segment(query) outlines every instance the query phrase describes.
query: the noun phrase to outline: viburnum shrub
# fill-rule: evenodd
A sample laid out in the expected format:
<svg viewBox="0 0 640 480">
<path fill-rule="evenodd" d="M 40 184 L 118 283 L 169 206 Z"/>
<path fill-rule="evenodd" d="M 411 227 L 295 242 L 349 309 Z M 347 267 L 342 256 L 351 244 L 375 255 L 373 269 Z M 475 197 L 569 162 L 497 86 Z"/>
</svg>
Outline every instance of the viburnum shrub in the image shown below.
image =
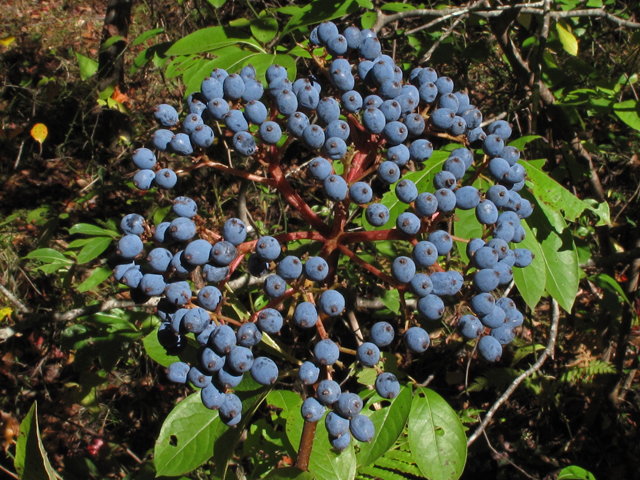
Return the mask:
<svg viewBox="0 0 640 480">
<path fill-rule="evenodd" d="M 416 366 L 427 349 L 439 349 L 431 334 L 443 331 L 463 337 L 482 362 L 498 362 L 523 322 L 523 314 L 503 291 L 512 285 L 515 269 L 527 268 L 535 258 L 530 250 L 519 245 L 527 235 L 522 221 L 533 213 L 532 203 L 518 193 L 525 189 L 526 173 L 519 149 L 509 145 L 513 132 L 508 122 L 500 120 L 483 127 L 483 115 L 466 92 L 456 90 L 453 80 L 426 66 L 404 71 L 388 54 L 374 31 L 350 26 L 341 32 L 333 22 L 324 22 L 311 31 L 308 48 L 315 64 L 311 75 L 293 79 L 285 66 L 271 64 L 262 78 L 250 63 L 234 72 L 215 67 L 183 106 L 158 105 L 153 112 L 159 126 L 147 145 L 133 153 L 134 183 L 141 190 L 155 189 L 174 203 L 170 217 L 153 227 L 139 212 L 124 216 L 114 277 L 131 289 L 132 298 L 160 297 L 156 312 L 162 323 L 147 346 L 157 342 L 175 359 L 167 363 L 167 379 L 198 391 L 177 406 L 164 425 L 154 458 L 159 475 L 182 474 L 212 458 L 222 479 L 229 463 L 220 464 L 221 453 L 232 449 L 264 400 L 285 420 L 288 451 L 297 468 L 327 479 L 326 468 L 345 472 L 340 478 L 352 478 L 356 465 L 368 466 L 396 447 L 419 466 L 412 474 L 436 478 L 458 478 L 466 460 L 466 437 L 458 416 L 438 394 L 420 385 L 427 376 Z M 179 192 L 193 170 L 203 168 L 258 185 L 280 197 L 287 226 L 256 223 L 245 210 L 220 220 L 200 216 L 197 203 Z M 467 222 L 478 235 L 468 238 L 454 235 L 456 222 Z M 209 152 L 224 142 L 228 145 L 229 162 L 209 157 Z M 230 287 L 238 277 L 255 286 L 249 293 Z M 179 169 L 167 168 L 166 158 L 184 157 Z M 288 465 L 273 457 L 270 470 Z M 368 310 L 358 305 L 362 298 L 375 305 Z M 193 434 L 194 429 L 206 429 L 208 436 Z"/>
</svg>

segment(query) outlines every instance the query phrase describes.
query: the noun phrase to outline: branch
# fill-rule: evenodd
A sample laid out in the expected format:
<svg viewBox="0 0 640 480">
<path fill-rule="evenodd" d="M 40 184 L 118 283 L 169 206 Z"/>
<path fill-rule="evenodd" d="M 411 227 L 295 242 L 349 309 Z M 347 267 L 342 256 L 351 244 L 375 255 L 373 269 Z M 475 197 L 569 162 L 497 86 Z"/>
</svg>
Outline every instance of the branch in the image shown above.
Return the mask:
<svg viewBox="0 0 640 480">
<path fill-rule="evenodd" d="M 9 301 L 11 303 L 22 313 L 32 313 L 31 309 L 25 306 L 21 301 L 0 283 L 0 291 Z"/>
<path fill-rule="evenodd" d="M 505 5 L 491 9 L 481 9 L 481 7 L 487 7 L 486 2 L 482 1 L 473 6 L 441 9 L 437 10 L 431 9 L 417 9 L 386 15 L 378 11 L 378 16 L 372 30 L 378 33 L 384 26 L 397 21 L 412 18 L 434 17 L 439 18 L 450 18 L 469 13 L 485 18 L 497 17 L 509 10 L 517 10 L 520 14 L 545 15 L 544 1 L 528 4 Z M 587 17 L 603 18 L 622 27 L 633 28 L 640 28 L 640 23 L 623 19 L 598 8 L 550 12 L 550 17 L 557 20 L 566 18 Z M 406 34 L 414 33 L 417 29 L 406 31 Z M 428 28 L 424 26 L 419 29 Z M 433 22 L 434 25 L 440 22 Z"/>
<path fill-rule="evenodd" d="M 467 442 L 468 447 L 482 434 L 491 421 L 497 410 L 507 401 L 517 388 L 523 381 L 541 368 L 547 357 L 552 356 L 556 341 L 560 316 L 560 309 L 556 300 L 552 298 L 552 319 L 549 336 L 549 340 L 546 348 L 539 358 L 531 367 L 516 378 L 502 395 L 493 405 L 490 409 L 479 427 L 476 429 Z"/>
</svg>

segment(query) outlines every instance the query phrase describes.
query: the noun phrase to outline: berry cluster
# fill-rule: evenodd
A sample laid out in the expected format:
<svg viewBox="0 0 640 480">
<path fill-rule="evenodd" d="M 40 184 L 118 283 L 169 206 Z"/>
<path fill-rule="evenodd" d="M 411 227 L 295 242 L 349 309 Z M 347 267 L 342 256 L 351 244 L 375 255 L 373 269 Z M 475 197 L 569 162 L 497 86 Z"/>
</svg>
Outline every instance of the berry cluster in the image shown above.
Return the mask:
<svg viewBox="0 0 640 480">
<path fill-rule="evenodd" d="M 315 329 L 314 358 L 300 363 L 297 376 L 309 394 L 302 405 L 302 417 L 316 423 L 330 406 L 325 422 L 335 449 L 344 451 L 353 437 L 366 443 L 375 435 L 373 424 L 361 411 L 364 403 L 357 394 L 343 391 L 333 376 L 341 370 L 340 354 L 354 354 L 360 366 L 378 369 L 375 388 L 381 398 L 394 399 L 401 389 L 396 376 L 381 369 L 381 349 L 393 345 L 397 328 L 410 355 L 424 353 L 430 345 L 430 335 L 411 317 L 396 327 L 386 321 L 363 326 L 371 338 L 353 351 L 336 344 L 325 326 L 345 311 L 346 300 L 335 282 L 338 254 L 345 255 L 402 294 L 416 297 L 418 316 L 425 320 L 441 320 L 447 304 L 456 306 L 454 317 L 464 338 L 477 339 L 480 356 L 496 362 L 524 319 L 512 300 L 503 297 L 496 301 L 492 291 L 513 281 L 512 267 L 527 267 L 534 258 L 528 249 L 509 247 L 523 240 L 526 232 L 520 222 L 532 213 L 532 205 L 517 193 L 524 187 L 525 172 L 518 149 L 504 145 L 511 135 L 510 124 L 500 121 L 490 124 L 486 133 L 481 126 L 483 116 L 464 92 L 454 91 L 453 81 L 430 68 L 413 68 L 404 82 L 404 73 L 383 50 L 375 32 L 350 26 L 341 33 L 333 22 L 325 22 L 311 31 L 310 47 L 324 47 L 325 55 L 314 58 L 329 81 L 323 85 L 315 76 L 290 82 L 286 68 L 274 64 L 266 70 L 266 88 L 250 64 L 234 75 L 217 68 L 202 82 L 201 91 L 190 95 L 180 134 L 169 129 L 179 124 L 180 115 L 171 105 L 159 105 L 153 114 L 163 128 L 156 131 L 151 142 L 157 151 L 193 156 L 207 165 L 251 180 L 259 178 L 275 188 L 312 227 L 309 231 L 247 239 L 247 226 L 238 218 L 226 220 L 220 234 L 204 228 L 193 199 L 176 196 L 173 205 L 174 219 L 150 228 L 139 214 L 129 214 L 122 220 L 118 254 L 124 262 L 115 268 L 115 279 L 148 296 L 162 296 L 157 312 L 163 322 L 158 333 L 160 342 L 173 354 L 186 345 L 185 335 L 193 334 L 201 347 L 197 366 L 177 361 L 168 370 L 169 379 L 201 388 L 202 404 L 218 411 L 227 425 L 236 425 L 241 419 L 242 403 L 232 391 L 247 372 L 261 385 L 278 382 L 279 368 L 269 357 L 255 357 L 252 351 L 266 335 L 278 335 L 282 328 Z M 310 151 L 307 175 L 319 183 L 333 211 L 327 221 L 320 218 L 286 180 L 279 165 L 281 154 L 293 141 Z M 263 279 L 267 305 L 242 323 L 222 315 L 224 285 L 244 264 L 246 272 Z M 467 251 L 471 264 L 462 272 L 443 269 L 437 260 L 451 253 L 455 239 L 444 227 L 457 210 L 474 210 L 486 234 L 468 241 Z M 348 246 L 378 239 L 410 241 L 413 251 L 392 260 L 389 275 L 358 257 Z M 207 160 L 206 151 L 214 142 L 213 127 L 230 140 L 234 151 L 243 157 L 256 156 L 270 176 L 260 177 Z M 134 153 L 135 185 L 142 189 L 175 187 L 176 172 L 159 167 L 153 150 L 141 148 Z M 433 190 L 420 192 L 419 185 L 402 176 L 410 170 L 423 169 L 435 150 L 428 136 L 438 142 L 450 140 L 462 145 L 452 151 L 433 180 Z M 354 213 L 362 208 L 368 225 L 380 229 L 388 225 L 392 213 L 379 199 L 391 186 L 397 199 L 407 206 L 388 230 L 367 232 L 346 230 Z M 285 254 L 289 240 L 303 239 L 324 243 L 319 255 L 302 257 Z M 483 193 L 470 184 L 487 170 L 496 183 Z M 207 285 L 195 294 L 186 278 L 199 271 Z M 156 245 L 141 264 L 147 239 Z"/>
</svg>

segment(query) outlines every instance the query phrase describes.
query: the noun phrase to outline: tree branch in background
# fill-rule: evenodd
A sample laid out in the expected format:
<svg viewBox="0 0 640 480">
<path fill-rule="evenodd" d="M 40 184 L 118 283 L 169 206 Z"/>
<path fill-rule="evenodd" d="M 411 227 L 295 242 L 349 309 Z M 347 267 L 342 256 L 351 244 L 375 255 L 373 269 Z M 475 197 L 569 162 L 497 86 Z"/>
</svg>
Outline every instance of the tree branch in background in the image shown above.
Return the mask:
<svg viewBox="0 0 640 480">
<path fill-rule="evenodd" d="M 124 79 L 124 58 L 123 53 L 127 43 L 123 40 L 117 41 L 104 50 L 102 46 L 105 42 L 112 37 L 119 36 L 125 38 L 127 37 L 132 5 L 133 0 L 109 0 L 105 17 L 103 35 L 101 44 L 101 50 L 99 56 L 99 63 L 98 74 L 100 79 L 99 90 L 101 91 L 110 86 L 122 83 Z"/>
<path fill-rule="evenodd" d="M 528 369 L 516 378 L 496 402 L 492 406 L 489 410 L 479 426 L 469 438 L 466 445 L 469 446 L 483 433 L 497 411 L 510 397 L 521 383 L 527 378 L 540 369 L 548 357 L 553 355 L 557 337 L 560 314 L 560 310 L 559 305 L 556 300 L 552 298 L 552 317 L 548 343 L 544 351 L 536 362 Z"/>
</svg>

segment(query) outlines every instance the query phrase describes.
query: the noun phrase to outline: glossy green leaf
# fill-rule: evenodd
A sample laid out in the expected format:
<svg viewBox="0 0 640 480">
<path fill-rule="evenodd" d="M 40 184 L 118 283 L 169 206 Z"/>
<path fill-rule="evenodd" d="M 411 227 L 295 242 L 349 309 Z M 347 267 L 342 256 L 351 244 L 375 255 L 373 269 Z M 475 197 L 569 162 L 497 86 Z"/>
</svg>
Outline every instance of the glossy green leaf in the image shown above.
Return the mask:
<svg viewBox="0 0 640 480">
<path fill-rule="evenodd" d="M 20 480 L 56 480 L 56 474 L 48 459 L 47 453 L 43 446 L 39 431 L 37 415 L 37 404 L 35 401 L 26 416 L 21 422 L 16 448 L 14 464 Z"/>
<path fill-rule="evenodd" d="M 92 289 L 98 286 L 112 274 L 112 269 L 107 266 L 102 266 L 104 267 L 97 268 L 92 272 L 90 276 L 77 287 L 77 292 L 83 293 Z"/>
<path fill-rule="evenodd" d="M 354 12 L 359 8 L 357 3 L 353 0 L 346 0 L 337 2 L 310 2 L 297 13 L 293 15 L 285 26 L 281 35 L 283 36 L 294 30 L 298 29 L 305 26 L 330 20 L 343 17 Z"/>
<path fill-rule="evenodd" d="M 360 7 L 371 10 L 372 9 L 374 8 L 374 4 L 369 0 L 356 0 L 356 1 Z"/>
<path fill-rule="evenodd" d="M 372 464 L 392 447 L 401 434 L 407 421 L 411 409 L 412 399 L 412 388 L 404 386 L 397 397 L 391 400 L 385 400 L 376 395 L 368 400 L 367 408 L 362 413 L 370 417 L 375 427 L 375 435 L 370 443 L 363 443 L 359 444 L 359 450 L 357 454 L 358 466 L 364 466 Z M 382 401 L 390 403 L 377 410 L 373 409 L 373 404 Z"/>
<path fill-rule="evenodd" d="M 222 7 L 226 2 L 226 0 L 207 0 L 215 9 Z"/>
<path fill-rule="evenodd" d="M 377 14 L 375 12 L 369 11 L 364 13 L 361 17 L 361 26 L 363 29 L 367 29 L 372 28 L 375 23 L 377 18 Z"/>
<path fill-rule="evenodd" d="M 308 472 L 306 472 L 298 468 L 294 467 L 288 467 L 286 468 L 276 469 L 269 473 L 264 479 L 265 480 L 314 480 L 314 476 Z"/>
<path fill-rule="evenodd" d="M 556 28 L 558 35 L 558 37 L 565 50 L 571 55 L 576 56 L 578 53 L 578 42 L 576 38 L 563 21 L 556 22 Z"/>
<path fill-rule="evenodd" d="M 523 136 L 516 139 L 508 143 L 509 146 L 513 146 L 519 149 L 519 150 L 523 150 L 527 144 L 532 142 L 538 139 L 542 138 L 544 138 L 539 135 L 530 135 L 526 136 Z"/>
<path fill-rule="evenodd" d="M 419 386 L 414 396 L 408 422 L 408 429 L 409 441 L 414 458 L 423 475 L 432 480 L 455 480 L 461 476 L 466 462 L 467 452 L 466 436 L 461 422 L 457 414 L 440 395 L 429 389 Z"/>
<path fill-rule="evenodd" d="M 580 274 L 577 253 L 571 232 L 566 229 L 560 236 L 554 231 L 547 231 L 545 236 L 540 234 L 540 230 L 536 233 L 540 243 L 542 254 L 541 256 L 546 268 L 547 276 L 545 287 L 547 292 L 556 299 L 562 308 L 570 313 L 578 291 Z"/>
<path fill-rule="evenodd" d="M 173 363 L 177 361 L 182 361 L 191 364 L 195 364 L 199 361 L 198 356 L 198 350 L 200 345 L 193 339 L 190 338 L 185 349 L 180 352 L 177 357 L 174 355 L 169 355 L 164 347 L 158 342 L 158 329 L 156 328 L 149 334 L 142 339 L 144 349 L 148 356 L 157 363 L 164 367 L 168 367 Z"/>
<path fill-rule="evenodd" d="M 380 6 L 380 10 L 387 11 L 399 12 L 411 10 L 415 9 L 416 7 L 412 5 L 407 3 L 393 2 L 388 2 L 390 3 L 385 3 Z"/>
<path fill-rule="evenodd" d="M 550 222 L 558 232 L 562 232 L 564 220 L 575 221 L 578 216 L 589 206 L 561 185 L 554 180 L 545 172 L 539 168 L 534 163 L 525 161 L 519 161 L 525 168 L 529 179 L 533 185 L 533 194 L 536 198 L 540 206 L 544 211 Z"/>
<path fill-rule="evenodd" d="M 25 258 L 29 259 L 38 260 L 47 263 L 54 263 L 64 265 L 70 265 L 76 263 L 71 259 L 70 259 L 58 251 L 50 248 L 41 248 L 43 249 L 38 249 L 29 253 Z"/>
<path fill-rule="evenodd" d="M 241 30 L 229 27 L 216 26 L 201 29 L 177 41 L 167 50 L 166 54 L 171 56 L 188 55 L 199 53 L 208 52 L 228 46 L 243 44 L 251 45 L 256 47 L 261 48 L 259 44 L 247 33 Z"/>
<path fill-rule="evenodd" d="M 254 18 L 249 25 L 252 33 L 256 39 L 264 44 L 270 42 L 277 35 L 278 29 L 278 22 L 276 18 L 265 16 L 266 17 Z"/>
<path fill-rule="evenodd" d="M 556 480 L 596 480 L 595 476 L 588 471 L 580 467 L 572 465 L 564 468 L 560 472 Z"/>
<path fill-rule="evenodd" d="M 328 433 L 325 426 L 323 417 L 317 424 L 312 451 L 309 462 L 309 470 L 317 480 L 351 480 L 355 478 L 356 470 L 356 458 L 353 446 L 353 442 L 346 450 L 341 453 L 334 451 L 331 446 Z M 292 446 L 297 450 L 299 446 L 304 425 L 304 421 L 299 413 L 299 407 L 296 413 L 287 417 L 286 430 L 287 436 Z"/>
<path fill-rule="evenodd" d="M 118 238 L 121 234 L 119 232 L 112 230 L 104 229 L 104 228 L 89 224 L 80 223 L 73 226 L 69 231 L 69 235 L 78 234 L 82 234 L 96 236 L 109 236 L 114 238 Z"/>
<path fill-rule="evenodd" d="M 99 256 L 109 247 L 113 240 L 111 237 L 95 237 L 81 249 L 77 256 L 77 260 L 79 264 L 83 264 L 95 259 Z"/>
<path fill-rule="evenodd" d="M 176 405 L 163 424 L 155 446 L 154 455 L 154 462 L 158 476 L 177 476 L 191 471 L 206 461 L 212 456 L 215 442 L 228 429 L 219 418 L 218 413 L 203 406 L 199 391 L 192 394 Z"/>
<path fill-rule="evenodd" d="M 476 219 L 475 209 L 467 210 L 462 210 L 458 209 L 456 212 L 457 221 L 454 222 L 453 227 L 453 234 L 457 237 L 466 239 L 477 238 L 481 238 L 484 230 L 483 225 Z M 458 251 L 465 264 L 470 263 L 466 251 L 467 243 L 455 241 L 455 242 L 458 247 Z"/>
<path fill-rule="evenodd" d="M 99 50 L 100 52 L 101 53 L 105 51 L 111 47 L 113 45 L 118 42 L 125 40 L 125 37 L 118 35 L 109 38 L 101 45 Z"/>
<path fill-rule="evenodd" d="M 87 79 L 96 73 L 98 68 L 98 62 L 90 58 L 76 52 L 76 57 L 78 62 L 80 73 L 81 78 L 83 81 Z"/>
<path fill-rule="evenodd" d="M 625 303 L 630 304 L 629 299 L 620 285 L 615 279 L 608 275 L 604 273 L 600 273 L 592 276 L 588 279 L 601 288 L 609 290 L 616 293 L 623 299 Z"/>
<path fill-rule="evenodd" d="M 133 41 L 132 45 L 135 46 L 143 43 L 149 39 L 164 32 L 166 30 L 163 28 L 157 28 L 145 32 L 141 34 Z"/>
<path fill-rule="evenodd" d="M 612 105 L 614 112 L 625 124 L 634 129 L 640 131 L 640 106 L 637 100 L 632 99 Z"/>
<path fill-rule="evenodd" d="M 513 277 L 519 292 L 529 307 L 534 310 L 544 293 L 547 279 L 547 269 L 543 257 L 543 253 L 539 243 L 526 220 L 521 222 L 525 232 L 525 239 L 514 248 L 527 248 L 533 253 L 534 257 L 532 264 L 525 268 L 513 267 Z"/>
</svg>

